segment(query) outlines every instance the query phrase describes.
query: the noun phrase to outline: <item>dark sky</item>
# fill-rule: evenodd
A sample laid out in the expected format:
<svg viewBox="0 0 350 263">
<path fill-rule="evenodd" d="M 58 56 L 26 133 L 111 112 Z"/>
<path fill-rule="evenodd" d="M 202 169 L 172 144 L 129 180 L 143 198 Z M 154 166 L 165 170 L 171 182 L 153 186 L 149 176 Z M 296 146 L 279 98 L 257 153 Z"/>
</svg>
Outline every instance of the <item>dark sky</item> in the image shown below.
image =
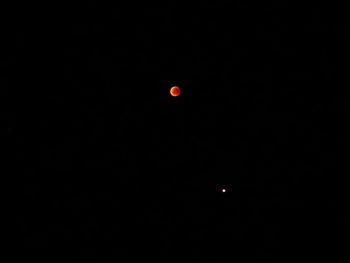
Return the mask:
<svg viewBox="0 0 350 263">
<path fill-rule="evenodd" d="M 344 11 L 319 5 L 299 6 L 289 1 L 256 4 L 239 1 L 222 5 L 201 1 L 196 5 L 182 5 L 175 2 L 158 4 L 99 4 L 95 1 L 86 1 L 82 6 L 48 7 L 46 12 L 19 10 L 6 31 L 8 48 L 1 65 L 6 126 L 5 134 L 11 139 L 18 182 L 18 244 L 27 258 L 44 257 L 48 263 L 57 259 L 78 262 L 124 262 L 123 259 L 148 261 L 160 259 L 164 262 L 215 262 L 248 259 L 255 261 L 287 258 L 298 259 L 306 253 L 308 258 L 333 256 L 341 250 L 341 244 L 334 249 L 330 240 L 341 240 L 337 233 L 347 225 L 348 214 L 339 200 L 345 200 L 345 186 L 330 183 L 335 174 L 340 173 L 341 152 L 345 139 L 345 98 L 342 93 L 346 43 Z M 169 95 L 169 90 L 174 84 L 181 88 L 181 96 L 174 98 Z"/>
</svg>

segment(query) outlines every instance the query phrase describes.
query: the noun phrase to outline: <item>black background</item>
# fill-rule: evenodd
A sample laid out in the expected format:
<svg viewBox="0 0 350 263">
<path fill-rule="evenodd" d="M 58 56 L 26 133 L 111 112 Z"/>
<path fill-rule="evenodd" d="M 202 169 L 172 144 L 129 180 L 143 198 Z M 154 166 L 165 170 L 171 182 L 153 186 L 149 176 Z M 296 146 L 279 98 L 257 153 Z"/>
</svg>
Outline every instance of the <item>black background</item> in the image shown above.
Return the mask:
<svg viewBox="0 0 350 263">
<path fill-rule="evenodd" d="M 344 230 L 347 224 L 346 185 L 340 180 L 333 184 L 336 175 L 347 175 L 340 167 L 345 139 L 345 114 L 346 99 L 343 95 L 347 40 L 343 11 L 325 6 L 301 6 L 285 1 L 255 4 L 238 1 L 221 5 L 202 1 L 195 5 L 173 3 L 149 4 L 100 4 L 87 0 L 82 6 L 44 6 L 42 11 L 33 6 L 17 9 L 5 32 L 8 48 L 2 64 L 6 128 L 4 133 L 11 139 L 18 189 L 17 221 L 19 232 L 18 245 L 27 259 L 43 257 L 50 262 L 57 259 L 78 262 L 115 262 L 119 260 L 208 261 L 251 259 L 256 260 L 336 257 L 346 246 Z M 181 86 L 181 96 L 174 98 L 168 94 L 172 85 Z"/>
</svg>

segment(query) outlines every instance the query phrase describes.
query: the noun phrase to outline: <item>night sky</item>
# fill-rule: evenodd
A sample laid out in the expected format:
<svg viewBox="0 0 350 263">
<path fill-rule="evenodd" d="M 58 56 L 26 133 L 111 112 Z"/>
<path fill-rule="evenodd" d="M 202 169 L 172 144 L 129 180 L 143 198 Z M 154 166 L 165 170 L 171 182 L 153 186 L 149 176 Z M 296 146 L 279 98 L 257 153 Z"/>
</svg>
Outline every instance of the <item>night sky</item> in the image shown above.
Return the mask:
<svg viewBox="0 0 350 263">
<path fill-rule="evenodd" d="M 43 258 L 47 262 L 154 262 L 232 262 L 273 260 L 327 258 L 334 259 L 348 244 L 340 241 L 349 217 L 345 200 L 346 184 L 340 180 L 334 183 L 335 176 L 343 173 L 340 164 L 344 157 L 341 150 L 345 141 L 346 100 L 341 90 L 350 86 L 344 84 L 346 48 L 345 11 L 320 5 L 300 6 L 288 0 L 276 3 L 236 1 L 221 5 L 206 1 L 184 5 L 175 1 L 156 3 L 105 4 L 86 0 L 81 6 L 51 7 L 44 12 L 20 10 L 5 31 L 8 46 L 2 63 L 2 94 L 6 137 L 12 146 L 9 154 L 15 161 L 12 169 L 17 185 L 15 193 L 18 254 L 29 260 Z M 175 85 L 181 88 L 180 96 L 174 97 L 168 92 Z"/>
</svg>

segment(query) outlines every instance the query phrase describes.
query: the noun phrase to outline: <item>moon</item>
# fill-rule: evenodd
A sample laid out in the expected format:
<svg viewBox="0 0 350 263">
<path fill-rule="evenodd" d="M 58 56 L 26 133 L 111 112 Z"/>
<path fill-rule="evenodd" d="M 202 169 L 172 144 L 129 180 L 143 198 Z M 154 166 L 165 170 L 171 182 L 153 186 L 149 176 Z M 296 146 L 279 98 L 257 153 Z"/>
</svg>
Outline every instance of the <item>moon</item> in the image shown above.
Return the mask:
<svg viewBox="0 0 350 263">
<path fill-rule="evenodd" d="M 171 86 L 170 92 L 171 96 L 176 97 L 178 97 L 180 95 L 181 91 L 179 87 L 177 86 L 173 86 L 172 88 Z"/>
</svg>

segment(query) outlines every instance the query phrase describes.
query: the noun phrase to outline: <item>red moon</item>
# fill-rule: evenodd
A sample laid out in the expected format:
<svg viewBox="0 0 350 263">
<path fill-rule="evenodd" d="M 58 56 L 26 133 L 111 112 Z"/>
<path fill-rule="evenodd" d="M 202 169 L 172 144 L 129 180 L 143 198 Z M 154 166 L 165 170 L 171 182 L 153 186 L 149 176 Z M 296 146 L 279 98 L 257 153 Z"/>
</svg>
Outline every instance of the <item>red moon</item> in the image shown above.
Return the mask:
<svg viewBox="0 0 350 263">
<path fill-rule="evenodd" d="M 173 86 L 170 90 L 170 94 L 174 97 L 175 97 L 179 96 L 181 92 L 179 87 L 177 86 Z"/>
</svg>

